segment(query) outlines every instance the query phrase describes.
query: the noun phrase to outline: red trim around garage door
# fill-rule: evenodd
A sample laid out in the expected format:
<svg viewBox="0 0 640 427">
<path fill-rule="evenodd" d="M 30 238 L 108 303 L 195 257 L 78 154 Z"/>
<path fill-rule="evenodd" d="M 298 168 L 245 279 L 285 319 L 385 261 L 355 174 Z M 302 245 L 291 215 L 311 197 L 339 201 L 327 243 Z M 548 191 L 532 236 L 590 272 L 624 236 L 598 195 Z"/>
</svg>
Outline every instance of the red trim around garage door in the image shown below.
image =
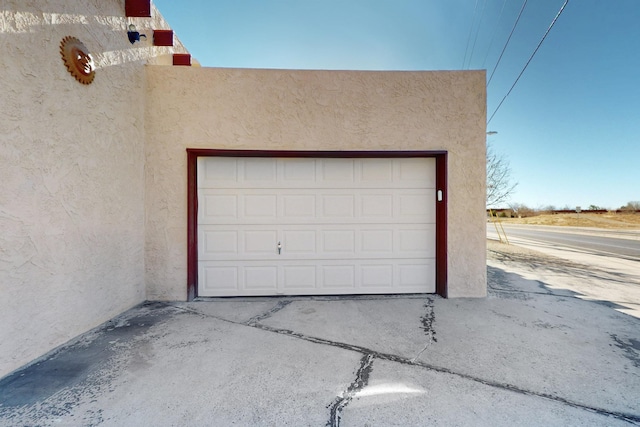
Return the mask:
<svg viewBox="0 0 640 427">
<path fill-rule="evenodd" d="M 187 149 L 188 166 L 187 170 L 188 178 L 188 193 L 187 197 L 188 209 L 188 218 L 187 231 L 188 235 L 187 268 L 187 293 L 189 302 L 197 297 L 197 264 L 198 260 L 197 241 L 197 157 L 270 157 L 289 158 L 293 157 L 304 158 L 404 158 L 427 157 L 436 158 L 436 293 L 447 298 L 447 167 L 447 151 L 285 151 L 263 150 L 233 150 L 211 149 Z"/>
</svg>

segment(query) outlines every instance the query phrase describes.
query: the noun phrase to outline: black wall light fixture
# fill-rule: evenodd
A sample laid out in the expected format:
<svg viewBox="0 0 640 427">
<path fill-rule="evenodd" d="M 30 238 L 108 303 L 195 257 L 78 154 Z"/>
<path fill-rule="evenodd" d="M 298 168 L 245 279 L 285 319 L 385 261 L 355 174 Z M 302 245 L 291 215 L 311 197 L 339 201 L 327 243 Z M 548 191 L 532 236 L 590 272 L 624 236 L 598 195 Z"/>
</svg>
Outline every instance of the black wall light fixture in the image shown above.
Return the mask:
<svg viewBox="0 0 640 427">
<path fill-rule="evenodd" d="M 134 24 L 130 24 L 128 28 L 128 38 L 131 44 L 133 44 L 137 41 L 144 40 L 147 38 L 145 34 L 140 34 L 137 30 L 136 32 L 136 28 Z"/>
</svg>

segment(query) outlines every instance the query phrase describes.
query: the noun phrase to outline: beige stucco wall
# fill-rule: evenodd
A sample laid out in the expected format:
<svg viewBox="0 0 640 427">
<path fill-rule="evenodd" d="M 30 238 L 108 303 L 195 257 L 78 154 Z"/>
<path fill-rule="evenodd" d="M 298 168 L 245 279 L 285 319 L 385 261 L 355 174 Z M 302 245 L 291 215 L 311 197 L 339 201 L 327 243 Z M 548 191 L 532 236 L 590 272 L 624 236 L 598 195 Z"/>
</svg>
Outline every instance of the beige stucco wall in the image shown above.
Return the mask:
<svg viewBox="0 0 640 427">
<path fill-rule="evenodd" d="M 146 278 L 148 299 L 181 300 L 186 299 L 187 249 L 186 233 L 187 215 L 186 148 L 302 150 L 447 150 L 449 174 L 448 258 L 449 296 L 454 297 L 477 297 L 486 295 L 485 232 L 485 138 L 486 100 L 484 71 L 442 72 L 391 72 L 313 71 L 147 67 L 146 142 Z"/>
<path fill-rule="evenodd" d="M 57 0 L 3 0 L 0 15 L 0 183 L 0 377 L 72 338 L 145 299 L 144 274 L 144 62 L 155 57 L 166 58 L 174 49 L 151 46 L 151 28 L 170 28 L 155 9 L 152 18 L 125 18 L 124 0 L 77 1 Z M 97 69 L 95 81 L 87 86 L 80 84 L 69 74 L 60 57 L 59 44 L 64 36 L 76 36 L 91 50 Z M 130 45 L 125 28 L 133 21 L 140 31 L 149 35 L 148 42 Z M 176 51 L 185 51 L 179 43 Z"/>
</svg>

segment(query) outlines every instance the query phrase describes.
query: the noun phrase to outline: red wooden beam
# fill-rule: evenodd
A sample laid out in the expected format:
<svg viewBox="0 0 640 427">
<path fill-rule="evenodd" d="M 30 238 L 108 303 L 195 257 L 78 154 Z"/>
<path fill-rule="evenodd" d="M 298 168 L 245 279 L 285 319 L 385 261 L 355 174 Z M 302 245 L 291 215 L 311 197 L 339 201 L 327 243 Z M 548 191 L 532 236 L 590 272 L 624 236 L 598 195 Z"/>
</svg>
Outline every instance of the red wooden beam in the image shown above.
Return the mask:
<svg viewBox="0 0 640 427">
<path fill-rule="evenodd" d="M 154 46 L 173 46 L 173 30 L 154 30 L 153 35 L 153 42 Z"/>
<path fill-rule="evenodd" d="M 125 0 L 125 11 L 127 17 L 151 17 L 151 0 Z"/>
<path fill-rule="evenodd" d="M 445 298 L 448 298 L 448 233 L 447 235 L 448 227 L 447 223 L 448 217 L 448 191 L 447 152 L 435 155 L 436 161 L 436 293 Z"/>
<path fill-rule="evenodd" d="M 197 213 L 198 209 L 197 190 L 197 153 L 187 150 L 187 235 L 188 242 L 187 259 L 187 300 L 192 301 L 197 295 L 197 262 L 198 258 L 197 249 Z"/>
<path fill-rule="evenodd" d="M 174 54 L 173 55 L 173 65 L 186 66 L 190 66 L 191 64 L 191 54 L 176 53 Z"/>
</svg>

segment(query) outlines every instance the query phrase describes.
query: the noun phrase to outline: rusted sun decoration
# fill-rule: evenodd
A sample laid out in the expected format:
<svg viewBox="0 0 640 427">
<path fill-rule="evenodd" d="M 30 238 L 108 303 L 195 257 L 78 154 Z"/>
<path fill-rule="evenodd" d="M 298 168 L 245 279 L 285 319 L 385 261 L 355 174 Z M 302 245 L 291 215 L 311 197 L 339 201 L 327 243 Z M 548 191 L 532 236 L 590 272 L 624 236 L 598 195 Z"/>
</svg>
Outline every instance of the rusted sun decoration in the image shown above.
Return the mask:
<svg viewBox="0 0 640 427">
<path fill-rule="evenodd" d="M 68 36 L 63 38 L 60 44 L 60 52 L 64 63 L 70 74 L 74 77 L 81 83 L 87 85 L 92 83 L 95 77 L 95 68 L 93 60 L 86 47 L 80 40 L 75 37 Z"/>
</svg>

